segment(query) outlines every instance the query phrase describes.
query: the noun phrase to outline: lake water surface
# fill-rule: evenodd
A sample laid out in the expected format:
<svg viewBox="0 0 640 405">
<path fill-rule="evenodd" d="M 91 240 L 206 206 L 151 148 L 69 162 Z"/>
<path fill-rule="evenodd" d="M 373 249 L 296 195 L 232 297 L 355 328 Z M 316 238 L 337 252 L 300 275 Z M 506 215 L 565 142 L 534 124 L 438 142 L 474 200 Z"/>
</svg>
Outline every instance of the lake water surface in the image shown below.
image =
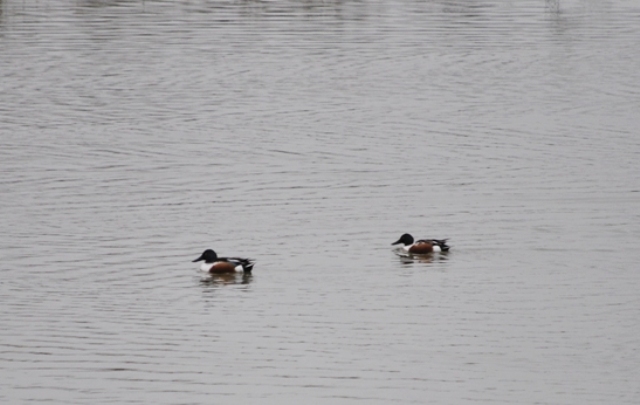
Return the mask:
<svg viewBox="0 0 640 405">
<path fill-rule="evenodd" d="M 0 399 L 2 403 L 127 404 L 280 404 L 284 403 L 379 404 L 637 404 L 640 397 L 640 113 L 640 1 L 548 0 L 268 1 L 0 0 Z M 222 254 L 257 258 L 254 275 L 203 278 L 192 261 L 208 246 Z M 419 238 L 450 238 L 451 252 L 410 261 L 393 254 L 390 244 L 406 231 Z"/>
</svg>

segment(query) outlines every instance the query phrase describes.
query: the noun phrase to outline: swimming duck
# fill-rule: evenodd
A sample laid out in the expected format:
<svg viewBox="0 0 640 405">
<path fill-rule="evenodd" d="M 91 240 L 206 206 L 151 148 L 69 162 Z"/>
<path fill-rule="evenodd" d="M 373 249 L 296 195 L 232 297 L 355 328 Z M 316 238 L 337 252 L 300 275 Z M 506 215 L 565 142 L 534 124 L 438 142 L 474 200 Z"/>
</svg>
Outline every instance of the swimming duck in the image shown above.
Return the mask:
<svg viewBox="0 0 640 405">
<path fill-rule="evenodd" d="M 435 252 L 447 252 L 451 248 L 446 243 L 447 239 L 440 240 L 434 239 L 427 239 L 419 240 L 414 242 L 414 238 L 409 234 L 403 234 L 398 241 L 391 244 L 393 245 L 402 244 L 401 249 L 410 254 L 427 254 Z"/>
<path fill-rule="evenodd" d="M 208 249 L 203 252 L 201 256 L 194 260 L 192 262 L 205 261 L 200 265 L 200 270 L 209 273 L 227 273 L 240 272 L 249 273 L 252 271 L 255 261 L 251 259 L 235 257 L 218 257 L 215 251 Z"/>
</svg>

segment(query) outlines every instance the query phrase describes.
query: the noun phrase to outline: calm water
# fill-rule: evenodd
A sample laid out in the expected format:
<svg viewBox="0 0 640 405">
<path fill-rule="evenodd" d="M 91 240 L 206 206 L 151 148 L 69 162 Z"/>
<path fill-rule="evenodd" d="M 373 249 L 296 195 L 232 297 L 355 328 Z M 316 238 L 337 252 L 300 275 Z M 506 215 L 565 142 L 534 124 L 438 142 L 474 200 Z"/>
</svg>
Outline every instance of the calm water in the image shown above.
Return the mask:
<svg viewBox="0 0 640 405">
<path fill-rule="evenodd" d="M 126 404 L 276 404 L 300 402 L 342 404 L 637 404 L 640 397 L 640 249 L 640 2 L 619 0 L 281 1 L 214 1 L 4 0 L 0 4 L 0 398 L 3 403 Z M 257 258 L 254 276 L 202 279 L 191 262 L 208 246 L 223 254 Z M 418 237 L 451 238 L 451 253 L 406 262 L 392 253 L 390 244 L 406 231 Z"/>
</svg>

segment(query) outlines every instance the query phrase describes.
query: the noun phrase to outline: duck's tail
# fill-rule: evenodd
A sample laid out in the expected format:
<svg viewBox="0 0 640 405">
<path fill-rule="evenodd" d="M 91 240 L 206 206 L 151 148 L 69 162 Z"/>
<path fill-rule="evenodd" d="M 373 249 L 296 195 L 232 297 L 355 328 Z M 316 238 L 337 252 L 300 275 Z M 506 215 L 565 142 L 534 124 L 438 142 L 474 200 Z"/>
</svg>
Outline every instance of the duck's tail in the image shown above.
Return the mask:
<svg viewBox="0 0 640 405">
<path fill-rule="evenodd" d="M 450 248 L 447 244 L 448 239 L 438 240 L 434 239 L 433 242 L 439 246 L 442 252 L 446 252 L 449 251 Z"/>
<path fill-rule="evenodd" d="M 255 264 L 255 260 L 251 259 L 243 259 L 241 263 L 242 263 L 242 266 L 245 273 L 249 273 L 253 271 L 252 270 Z"/>
</svg>

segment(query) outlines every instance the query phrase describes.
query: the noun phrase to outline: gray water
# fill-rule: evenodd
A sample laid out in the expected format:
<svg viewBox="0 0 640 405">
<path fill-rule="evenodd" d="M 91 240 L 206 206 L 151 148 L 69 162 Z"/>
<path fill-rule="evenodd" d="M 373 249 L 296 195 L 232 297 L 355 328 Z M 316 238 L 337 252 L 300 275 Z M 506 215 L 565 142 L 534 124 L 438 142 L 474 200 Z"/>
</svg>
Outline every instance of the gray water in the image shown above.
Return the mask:
<svg viewBox="0 0 640 405">
<path fill-rule="evenodd" d="M 379 404 L 638 404 L 640 396 L 640 177 L 640 2 L 620 0 L 276 1 L 2 0 L 0 4 L 0 395 L 1 403 L 118 404 L 280 404 L 284 403 Z M 209 246 L 221 254 L 256 258 L 254 275 L 204 278 L 191 261 Z M 411 260 L 395 256 L 390 246 L 404 231 L 420 238 L 450 238 L 451 253 Z"/>
</svg>

